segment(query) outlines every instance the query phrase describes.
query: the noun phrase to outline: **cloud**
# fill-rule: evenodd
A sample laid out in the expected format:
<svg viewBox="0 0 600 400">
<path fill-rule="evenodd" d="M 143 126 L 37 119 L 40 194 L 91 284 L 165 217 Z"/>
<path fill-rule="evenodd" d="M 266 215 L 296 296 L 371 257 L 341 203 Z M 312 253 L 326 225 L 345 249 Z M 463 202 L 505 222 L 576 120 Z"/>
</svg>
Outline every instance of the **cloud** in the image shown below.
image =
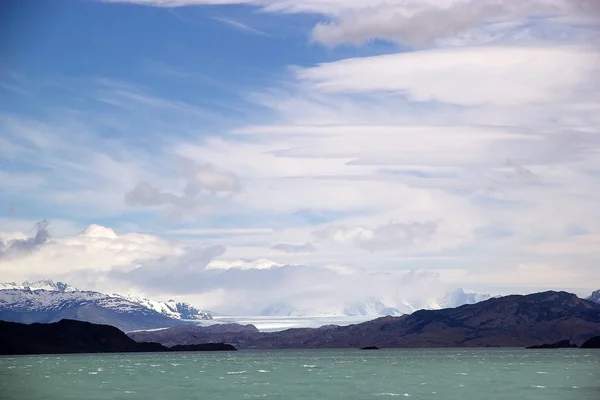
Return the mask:
<svg viewBox="0 0 600 400">
<path fill-rule="evenodd" d="M 131 190 L 125 194 L 125 200 L 129 205 L 150 207 L 154 206 L 171 205 L 179 212 L 210 212 L 214 207 L 208 204 L 214 196 L 231 194 L 239 190 L 239 184 L 237 178 L 233 175 L 215 170 L 211 165 L 199 164 L 190 159 L 182 158 L 179 163 L 186 183 L 181 195 L 163 191 L 146 182 L 139 183 Z"/>
<path fill-rule="evenodd" d="M 301 253 L 310 253 L 318 251 L 312 243 L 309 242 L 304 244 L 300 244 L 280 243 L 273 246 L 272 249 L 286 253 L 294 254 Z"/>
<path fill-rule="evenodd" d="M 506 40 L 502 30 L 510 32 L 514 40 L 521 41 L 529 36 L 545 39 L 549 35 L 560 38 L 566 29 L 580 29 L 588 24 L 593 35 L 593 16 L 600 15 L 600 9 L 595 0 L 533 0 L 529 1 L 511 0 L 482 1 L 472 0 L 462 0 L 450 2 L 437 0 L 414 0 L 410 1 L 396 0 L 282 0 L 278 1 L 264 0 L 102 0 L 108 2 L 131 3 L 162 7 L 174 7 L 210 5 L 245 4 L 254 6 L 271 13 L 314 13 L 326 16 L 328 20 L 316 24 L 311 35 L 314 41 L 331 46 L 347 43 L 362 44 L 375 39 L 394 41 L 405 45 L 428 46 L 443 39 L 459 37 L 480 29 L 475 35 L 479 37 L 478 41 Z M 258 33 L 255 29 L 231 19 L 221 21 L 243 31 Z M 552 25 L 557 19 L 560 29 L 544 29 L 535 24 Z"/>
<path fill-rule="evenodd" d="M 310 85 L 313 90 L 330 93 L 397 93 L 417 102 L 439 102 L 467 106 L 489 105 L 500 106 L 513 106 L 527 104 L 543 104 L 573 100 L 575 95 L 587 92 L 597 70 L 600 54 L 596 48 L 591 46 L 498 46 L 440 49 L 349 59 L 297 70 L 298 79 Z"/>
<path fill-rule="evenodd" d="M 228 173 L 219 171 L 209 164 L 201 164 L 197 163 L 192 160 L 183 158 L 181 161 L 182 171 L 188 176 L 188 183 L 185 189 L 186 194 L 194 196 L 205 190 L 212 194 L 235 192 L 239 189 L 239 183 L 236 177 Z"/>
<path fill-rule="evenodd" d="M 227 25 L 241 31 L 249 33 L 256 35 L 265 36 L 269 36 L 266 32 L 259 30 L 239 21 L 233 19 L 221 17 L 214 17 L 213 19 L 217 21 Z"/>
<path fill-rule="evenodd" d="M 394 1 L 383 3 L 376 2 L 373 6 L 348 10 L 341 13 L 332 21 L 317 24 L 312 33 L 313 40 L 328 45 L 336 45 L 344 43 L 362 44 L 370 40 L 379 39 L 394 41 L 405 45 L 426 46 L 434 44 L 437 40 L 456 36 L 486 24 L 495 23 L 505 23 L 511 21 L 520 21 L 536 17 L 545 18 L 570 15 L 581 17 L 590 12 L 598 12 L 598 6 L 592 1 L 564 1 L 542 0 L 525 1 L 515 0 L 485 1 L 470 0 L 443 3 L 438 1 L 406 2 Z"/>
<path fill-rule="evenodd" d="M 438 223 L 430 222 L 423 223 L 415 222 L 406 223 L 394 222 L 372 228 L 359 227 L 333 226 L 313 232 L 315 236 L 321 239 L 327 240 L 331 240 L 337 243 L 348 245 L 355 245 L 370 251 L 400 250 L 405 247 L 422 245 L 428 241 L 435 233 L 438 227 Z"/>
<path fill-rule="evenodd" d="M 583 286 L 596 276 L 597 256 L 592 247 L 600 231 L 599 192 L 600 164 L 598 50 L 587 33 L 596 24 L 593 8 L 585 9 L 587 20 L 571 7 L 597 7 L 598 3 L 557 0 L 542 2 L 474 2 L 365 0 L 191 1 L 132 1 L 140 4 L 170 6 L 246 3 L 272 13 L 312 12 L 325 22 L 316 28 L 329 43 L 357 43 L 369 37 L 435 47 L 410 53 L 405 46 L 386 56 L 360 57 L 288 69 L 288 74 L 254 90 L 239 89 L 241 81 L 223 82 L 181 70 L 154 72 L 146 87 L 104 79 L 53 81 L 50 106 L 40 109 L 40 116 L 3 115 L 0 154 L 2 191 L 23 215 L 19 204 L 34 204 L 42 215 L 68 215 L 72 223 L 58 235 L 53 220 L 53 238 L 22 257 L 0 259 L 1 275 L 15 281 L 58 274 L 77 286 L 186 296 L 232 310 L 255 310 L 273 300 L 288 299 L 304 307 L 379 294 L 400 296 L 417 283 L 401 284 L 399 276 L 412 269 L 460 271 L 459 278 L 474 286 L 492 284 L 504 270 L 516 271 L 510 282 L 536 287 L 536 273 L 520 273 L 519 265 L 545 265 L 539 271 L 565 277 L 575 264 Z M 203 107 L 207 102 L 232 112 L 231 99 L 243 99 L 242 115 L 260 126 Z M 209 99 L 169 90 L 171 82 L 193 92 L 208 85 L 223 94 Z M 115 218 L 132 224 L 79 230 L 91 222 L 106 224 Z M 26 222 L 0 219 L 3 229 L 20 230 Z M 564 235 L 570 225 L 586 234 L 576 239 Z M 356 54 L 380 54 L 381 46 L 363 48 Z M 164 210 L 180 219 L 155 220 Z M 9 236 L 29 243 L 29 235 Z M 437 277 L 420 281 L 435 286 Z M 42 83 L 29 82 L 28 87 L 46 87 Z M 463 275 L 475 270 L 495 273 Z M 145 132 L 144 141 L 130 132 Z M 418 25 L 436 17 L 436 24 Z"/>
<path fill-rule="evenodd" d="M 137 233 L 128 233 L 118 234 L 112 229 L 98 225 L 91 225 L 79 233 L 48 239 L 47 226 L 45 222 L 38 226 L 38 234 L 31 238 L 22 237 L 16 241 L 8 241 L 10 253 L 17 249 L 19 257 L 0 257 L 0 268 L 3 276 L 11 280 L 17 280 L 38 279 L 50 276 L 76 281 L 83 276 L 81 271 L 93 271 L 98 274 L 102 274 L 109 270 L 121 268 L 129 268 L 137 262 L 172 255 L 176 255 L 185 253 L 185 247 L 168 241 L 157 236 Z M 17 247 L 12 248 L 11 242 L 17 243 Z"/>
<path fill-rule="evenodd" d="M 253 268 L 230 267 L 226 268 L 213 268 L 209 266 L 217 261 L 212 258 L 222 255 L 222 247 L 190 249 L 188 255 L 167 257 L 154 261 L 145 262 L 128 271 L 118 270 L 110 273 L 110 278 L 120 282 L 126 281 L 143 291 L 151 292 L 157 295 L 190 299 L 203 299 L 205 303 L 198 306 L 219 311 L 255 315 L 271 304 L 283 301 L 299 309 L 313 309 L 321 312 L 339 312 L 350 303 L 355 305 L 374 297 L 390 302 L 409 299 L 416 304 L 427 304 L 428 299 L 442 293 L 445 287 L 434 274 L 425 272 L 401 271 L 390 273 L 378 273 L 356 270 L 351 272 L 325 267 L 301 265 L 283 265 L 267 268 L 260 266 Z M 210 299 L 215 292 L 219 301 Z"/>
<path fill-rule="evenodd" d="M 34 279 L 48 276 L 65 281 L 82 288 L 109 292 L 134 293 L 157 298 L 173 298 L 190 301 L 198 306 L 222 312 L 252 315 L 274 303 L 284 301 L 299 309 L 337 313 L 349 304 L 356 304 L 376 298 L 392 305 L 401 305 L 404 299 L 417 306 L 426 306 L 431 298 L 438 297 L 450 288 L 465 284 L 474 287 L 498 284 L 513 284 L 520 277 L 519 287 L 551 284 L 551 280 L 539 281 L 535 271 L 549 273 L 549 268 L 538 262 L 535 270 L 523 269 L 518 262 L 496 259 L 494 264 L 472 271 L 468 268 L 454 270 L 453 274 L 433 269 L 419 270 L 409 265 L 382 270 L 366 265 L 372 258 L 361 260 L 350 248 L 343 252 L 366 268 L 330 263 L 322 263 L 290 265 L 276 259 L 246 259 L 224 258 L 230 251 L 221 245 L 193 245 L 162 239 L 156 236 L 127 233 L 120 234 L 109 228 L 97 225 L 92 225 L 77 235 L 55 238 L 34 252 L 27 253 L 17 259 L 0 259 L 3 279 L 20 281 L 27 277 Z M 425 224 L 389 224 L 355 234 L 338 231 L 333 238 L 346 245 L 379 250 L 414 244 L 420 240 L 426 240 L 434 228 Z M 569 277 L 568 283 L 572 285 L 575 275 L 566 271 L 564 266 L 557 266 L 556 272 Z M 581 240 L 587 244 L 581 251 L 590 252 L 592 236 Z M 577 273 L 581 277 L 593 272 L 581 267 Z M 497 276 L 504 267 L 511 275 Z M 557 252 L 552 252 L 549 257 L 556 258 Z M 491 256 L 487 253 L 483 256 L 487 259 Z"/>
<path fill-rule="evenodd" d="M 147 183 L 143 182 L 138 184 L 129 192 L 125 194 L 125 199 L 128 204 L 144 206 L 158 206 L 168 204 L 178 207 L 188 209 L 193 209 L 199 206 L 192 197 L 181 196 L 161 191 Z"/>
<path fill-rule="evenodd" d="M 238 269 L 242 270 L 259 269 L 267 269 L 284 266 L 284 264 L 278 263 L 274 261 L 266 259 L 258 259 L 254 260 L 248 259 L 240 259 L 231 261 L 221 260 L 214 260 L 209 263 L 206 268 L 210 270 L 223 270 Z"/>
<path fill-rule="evenodd" d="M 157 259 L 145 261 L 139 261 L 138 265 L 131 269 L 115 269 L 109 272 L 109 278 L 118 281 L 124 280 L 130 282 L 139 288 L 152 289 L 163 292 L 170 291 L 177 293 L 178 290 L 184 291 L 188 291 L 192 288 L 199 290 L 205 287 L 205 283 L 200 279 L 205 271 L 208 264 L 216 257 L 223 255 L 226 250 L 223 246 L 212 246 L 204 248 L 194 248 L 185 250 L 182 254 L 166 256 Z"/>
<path fill-rule="evenodd" d="M 46 220 L 38 222 L 35 226 L 36 232 L 33 237 L 17 238 L 6 240 L 0 239 L 0 259 L 5 258 L 9 259 L 19 257 L 24 257 L 33 252 L 40 249 L 44 245 L 47 243 L 50 238 L 50 234 L 48 228 L 49 222 Z"/>
</svg>

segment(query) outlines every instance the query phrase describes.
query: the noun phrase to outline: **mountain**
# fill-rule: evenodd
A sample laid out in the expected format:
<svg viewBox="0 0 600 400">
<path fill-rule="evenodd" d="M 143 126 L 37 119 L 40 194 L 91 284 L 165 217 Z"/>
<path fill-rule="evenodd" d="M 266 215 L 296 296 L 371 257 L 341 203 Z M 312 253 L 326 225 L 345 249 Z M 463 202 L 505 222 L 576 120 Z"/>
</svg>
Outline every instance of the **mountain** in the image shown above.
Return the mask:
<svg viewBox="0 0 600 400">
<path fill-rule="evenodd" d="M 209 312 L 200 310 L 187 303 L 179 302 L 172 300 L 165 302 L 155 301 L 135 295 L 123 295 L 113 294 L 114 297 L 119 297 L 131 302 L 138 304 L 147 308 L 158 312 L 168 317 L 183 320 L 209 320 L 213 318 Z"/>
<path fill-rule="evenodd" d="M 597 336 L 589 339 L 581 345 L 581 348 L 591 349 L 592 348 L 596 349 L 600 349 L 600 336 Z"/>
<path fill-rule="evenodd" d="M 374 298 L 370 298 L 362 302 L 356 302 L 337 305 L 324 306 L 316 308 L 298 308 L 288 303 L 282 302 L 273 303 L 264 309 L 258 314 L 261 316 L 282 316 L 305 317 L 341 317 L 345 316 L 352 317 L 368 316 L 375 317 L 385 315 L 401 315 L 404 313 L 397 308 L 388 306 L 381 300 Z M 412 312 L 412 309 L 407 312 Z"/>
<path fill-rule="evenodd" d="M 112 326 L 95 324 L 87 322 L 71 320 L 62 320 L 58 322 L 46 324 L 37 323 L 31 324 L 24 324 L 12 322 L 0 321 L 0 355 L 51 354 L 86 353 L 135 352 L 193 351 L 236 350 L 233 346 L 221 343 L 199 344 L 169 348 L 157 343 L 140 343 L 133 340 L 120 330 Z"/>
<path fill-rule="evenodd" d="M 599 303 L 600 305 L 600 290 L 597 290 L 593 292 L 587 299 L 596 303 Z"/>
<path fill-rule="evenodd" d="M 67 284 L 60 282 L 55 282 L 49 279 L 45 279 L 38 281 L 32 282 L 26 281 L 21 284 L 18 284 L 14 282 L 0 283 L 0 290 L 11 289 L 19 290 L 28 289 L 32 291 L 43 290 L 49 291 L 68 292 L 73 292 L 78 290 Z"/>
<path fill-rule="evenodd" d="M 433 303 L 439 305 L 439 308 L 431 307 L 435 309 L 454 308 L 467 304 L 474 304 L 482 301 L 487 300 L 493 297 L 492 295 L 488 294 L 479 293 L 471 290 L 467 290 L 460 288 L 449 292 L 441 298 Z"/>
<path fill-rule="evenodd" d="M 172 301 L 163 303 L 131 296 L 109 295 L 92 291 L 81 291 L 63 283 L 45 280 L 37 282 L 24 282 L 20 285 L 13 283 L 5 283 L 0 286 L 0 320 L 27 323 L 41 322 L 45 323 L 58 321 L 62 319 L 71 319 L 111 325 L 126 331 L 135 330 L 163 328 L 183 324 L 189 319 L 212 319 L 211 314 L 201 311 L 185 303 L 177 303 Z"/>
<path fill-rule="evenodd" d="M 360 348 L 368 346 L 387 347 L 523 347 L 558 342 L 566 339 L 576 344 L 580 344 L 591 337 L 600 335 L 600 305 L 565 292 L 551 291 L 527 295 L 514 295 L 489 299 L 475 304 L 440 310 L 423 310 L 398 317 L 384 317 L 360 324 L 345 326 L 327 326 L 315 329 L 303 328 L 271 333 L 246 331 L 238 332 L 232 331 L 215 333 L 204 331 L 200 337 L 197 330 L 194 334 L 206 341 L 223 341 L 242 348 Z M 185 344 L 188 340 L 182 328 L 177 327 L 157 332 L 130 333 L 135 340 L 153 341 L 175 344 Z"/>
<path fill-rule="evenodd" d="M 484 294 L 460 288 L 447 293 L 442 297 L 438 299 L 431 299 L 424 302 L 402 299 L 394 301 L 381 299 L 376 297 L 370 297 L 363 300 L 344 304 L 329 306 L 324 306 L 317 308 L 308 308 L 296 307 L 290 303 L 282 302 L 274 303 L 263 309 L 258 315 L 263 316 L 324 316 L 339 317 L 343 316 L 356 317 L 365 316 L 363 317 L 397 316 L 408 314 L 421 309 L 440 309 L 457 307 L 466 304 L 473 304 L 493 297 L 488 294 Z"/>
<path fill-rule="evenodd" d="M 128 332 L 129 337 L 139 342 L 146 342 L 150 337 L 153 342 L 158 342 L 165 346 L 188 345 L 199 343 L 205 343 L 220 342 L 219 338 L 224 338 L 235 337 L 238 343 L 244 343 L 246 338 L 253 338 L 261 335 L 261 333 L 254 325 L 226 324 L 202 326 L 191 325 L 179 326 L 156 331 L 144 331 Z"/>
</svg>

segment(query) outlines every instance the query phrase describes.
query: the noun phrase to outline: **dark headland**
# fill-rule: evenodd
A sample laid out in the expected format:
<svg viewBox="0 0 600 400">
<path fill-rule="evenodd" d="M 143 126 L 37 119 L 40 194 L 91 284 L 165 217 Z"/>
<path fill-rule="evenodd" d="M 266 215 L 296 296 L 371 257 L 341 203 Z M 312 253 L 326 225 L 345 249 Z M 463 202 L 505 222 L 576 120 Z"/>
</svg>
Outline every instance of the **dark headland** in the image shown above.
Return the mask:
<svg viewBox="0 0 600 400">
<path fill-rule="evenodd" d="M 581 348 L 588 349 L 600 349 L 600 336 L 596 336 L 588 340 L 581 345 Z"/>
<path fill-rule="evenodd" d="M 136 342 L 118 329 L 112 326 L 65 319 L 58 322 L 46 324 L 40 323 L 28 324 L 0 321 L 0 355 L 54 354 L 89 353 L 136 352 L 198 351 L 208 351 L 237 350 L 232 345 L 220 343 L 211 343 L 186 346 L 176 346 L 170 349 L 158 343 Z"/>
<path fill-rule="evenodd" d="M 557 349 L 571 348 L 575 348 L 579 347 L 575 344 L 570 342 L 570 340 L 562 340 L 560 341 L 555 343 L 530 346 L 526 347 L 528 349 Z"/>
</svg>

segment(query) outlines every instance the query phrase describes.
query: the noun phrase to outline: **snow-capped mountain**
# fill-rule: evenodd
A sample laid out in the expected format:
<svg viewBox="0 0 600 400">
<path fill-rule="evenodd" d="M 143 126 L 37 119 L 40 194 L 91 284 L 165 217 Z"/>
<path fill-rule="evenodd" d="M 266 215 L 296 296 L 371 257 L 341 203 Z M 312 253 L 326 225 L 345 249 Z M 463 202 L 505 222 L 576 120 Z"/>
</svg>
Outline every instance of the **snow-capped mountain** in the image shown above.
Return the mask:
<svg viewBox="0 0 600 400">
<path fill-rule="evenodd" d="M 460 288 L 449 292 L 441 298 L 436 301 L 433 305 L 439 305 L 439 309 L 448 308 L 453 308 L 461 306 L 467 304 L 473 304 L 492 298 L 493 296 L 489 294 L 485 294 L 476 292 L 471 290 L 467 290 Z M 437 307 L 431 307 L 436 309 Z"/>
<path fill-rule="evenodd" d="M 170 300 L 166 302 L 155 301 L 135 295 L 123 295 L 113 294 L 114 297 L 119 297 L 160 313 L 171 318 L 183 320 L 204 320 L 213 319 L 209 312 L 200 310 L 187 303 Z"/>
<path fill-rule="evenodd" d="M 53 322 L 66 318 L 112 325 L 126 331 L 133 330 L 162 328 L 186 323 L 185 320 L 203 320 L 212 319 L 211 315 L 205 311 L 201 311 L 185 303 L 177 303 L 173 301 L 163 303 L 132 296 L 109 295 L 92 291 L 82 291 L 61 282 L 54 282 L 49 280 L 34 282 L 25 282 L 18 284 L 13 282 L 0 284 L 0 320 L 29 323 L 38 322 Z"/>
<path fill-rule="evenodd" d="M 600 290 L 596 290 L 586 299 L 592 301 L 596 303 L 600 304 Z"/>
<path fill-rule="evenodd" d="M 368 298 L 363 301 L 354 302 L 340 305 L 326 306 L 315 308 L 308 308 L 296 307 L 289 303 L 281 302 L 271 304 L 260 312 L 260 316 L 329 317 L 362 317 L 397 316 L 405 314 L 409 314 L 421 309 L 435 309 L 452 308 L 467 304 L 473 304 L 491 298 L 491 295 L 479 293 L 469 290 L 457 289 L 447 293 L 439 299 L 432 299 L 424 301 L 411 301 L 404 299 L 394 301 L 379 299 L 374 297 Z"/>
<path fill-rule="evenodd" d="M 21 284 L 18 284 L 14 282 L 0 283 L 0 290 L 11 289 L 20 290 L 27 289 L 31 291 L 44 290 L 48 291 L 67 292 L 72 292 L 77 291 L 77 289 L 69 285 L 62 282 L 55 282 L 49 279 L 43 279 L 45 280 L 36 281 L 32 282 L 26 281 Z"/>
</svg>

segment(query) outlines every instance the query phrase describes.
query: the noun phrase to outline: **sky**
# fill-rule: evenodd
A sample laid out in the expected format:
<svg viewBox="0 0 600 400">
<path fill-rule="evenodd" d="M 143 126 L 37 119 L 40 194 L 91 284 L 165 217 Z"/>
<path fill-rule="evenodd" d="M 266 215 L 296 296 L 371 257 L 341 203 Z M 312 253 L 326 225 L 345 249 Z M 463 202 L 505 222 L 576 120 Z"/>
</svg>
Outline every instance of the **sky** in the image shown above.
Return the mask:
<svg viewBox="0 0 600 400">
<path fill-rule="evenodd" d="M 167 0 L 7 0 L 0 7 L 0 275 L 2 282 L 53 278 L 87 290 L 134 293 L 160 299 L 177 298 L 207 309 L 250 315 L 272 304 L 284 303 L 306 309 L 325 308 L 376 297 L 390 304 L 407 298 L 421 302 L 458 286 L 488 293 L 525 293 L 557 288 L 586 296 L 600 285 L 600 3 L 592 0 Z"/>
</svg>

